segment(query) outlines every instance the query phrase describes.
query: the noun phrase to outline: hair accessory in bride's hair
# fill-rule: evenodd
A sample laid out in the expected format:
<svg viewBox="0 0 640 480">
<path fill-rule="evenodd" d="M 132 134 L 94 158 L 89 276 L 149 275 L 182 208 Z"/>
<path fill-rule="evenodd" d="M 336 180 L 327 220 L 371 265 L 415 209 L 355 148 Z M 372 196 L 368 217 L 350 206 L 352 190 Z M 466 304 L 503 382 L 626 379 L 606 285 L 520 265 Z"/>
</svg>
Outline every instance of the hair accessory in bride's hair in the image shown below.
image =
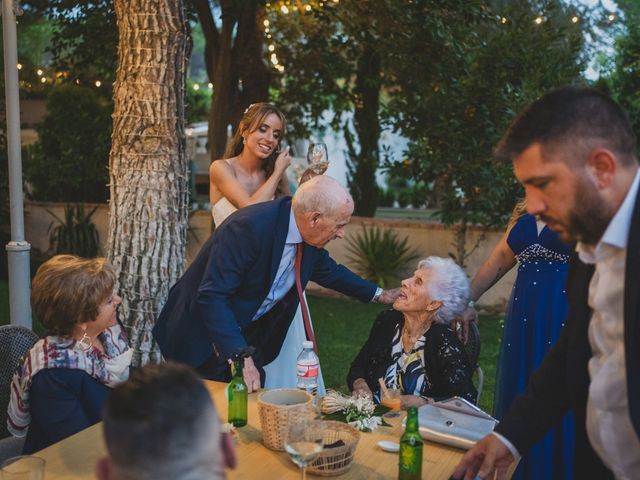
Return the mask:
<svg viewBox="0 0 640 480">
<path fill-rule="evenodd" d="M 247 112 L 255 105 L 257 105 L 253 103 L 251 104 L 244 110 L 243 115 L 248 113 Z"/>
</svg>

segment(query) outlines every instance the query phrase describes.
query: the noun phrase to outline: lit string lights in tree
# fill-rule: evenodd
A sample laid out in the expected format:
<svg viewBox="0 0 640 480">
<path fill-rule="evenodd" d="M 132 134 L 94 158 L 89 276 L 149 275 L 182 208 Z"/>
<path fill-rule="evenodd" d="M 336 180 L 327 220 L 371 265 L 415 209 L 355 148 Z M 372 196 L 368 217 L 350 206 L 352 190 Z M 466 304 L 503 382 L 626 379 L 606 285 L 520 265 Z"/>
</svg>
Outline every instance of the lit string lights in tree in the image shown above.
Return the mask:
<svg viewBox="0 0 640 480">
<path fill-rule="evenodd" d="M 285 68 L 281 63 L 277 53 L 277 48 L 271 30 L 272 26 L 272 22 L 279 15 L 302 15 L 311 13 L 315 9 L 323 8 L 327 4 L 337 4 L 341 0 L 312 1 L 297 0 L 282 0 L 275 2 L 267 2 L 265 6 L 266 8 L 266 17 L 263 22 L 264 30 L 269 58 L 269 62 L 276 71 L 283 73 Z"/>
<path fill-rule="evenodd" d="M 263 22 L 264 33 L 266 40 L 269 62 L 276 71 L 283 73 L 285 68 L 278 57 L 276 44 L 272 34 L 273 22 L 279 15 L 287 15 L 306 14 L 310 13 L 315 9 L 323 8 L 327 4 L 338 4 L 340 0 L 309 1 L 301 0 L 280 0 L 275 2 L 268 2 L 265 4 L 266 10 L 266 17 Z M 541 14 L 532 19 L 536 25 L 541 25 L 548 19 Z M 606 18 L 610 23 L 616 21 L 616 15 L 612 13 L 608 13 Z M 507 17 L 503 16 L 498 16 L 498 21 L 505 26 L 509 21 Z M 574 25 L 580 22 L 580 17 L 574 14 L 570 20 Z"/>
</svg>

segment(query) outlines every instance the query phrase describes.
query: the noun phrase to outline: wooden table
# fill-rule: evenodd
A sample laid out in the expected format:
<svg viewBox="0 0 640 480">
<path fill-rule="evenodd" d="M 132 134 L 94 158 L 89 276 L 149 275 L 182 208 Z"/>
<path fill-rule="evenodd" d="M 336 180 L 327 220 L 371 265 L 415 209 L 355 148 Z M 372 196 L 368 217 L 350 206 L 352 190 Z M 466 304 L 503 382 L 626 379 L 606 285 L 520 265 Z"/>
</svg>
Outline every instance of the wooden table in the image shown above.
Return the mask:
<svg viewBox="0 0 640 480">
<path fill-rule="evenodd" d="M 249 394 L 249 422 L 247 426 L 238 429 L 238 440 L 236 447 L 238 458 L 238 469 L 226 472 L 229 479 L 300 479 L 299 469 L 294 465 L 285 452 L 275 452 L 268 449 L 263 445 L 257 406 L 257 393 Z M 94 466 L 97 460 L 106 454 L 102 433 L 102 424 L 99 423 L 43 450 L 34 454 L 46 460 L 46 480 L 85 480 L 94 479 Z M 391 427 L 380 427 L 374 432 L 361 434 L 355 457 L 355 461 L 350 470 L 339 478 L 358 479 L 396 479 L 398 474 L 398 454 L 384 452 L 376 445 L 379 440 L 390 440 L 398 442 L 402 432 L 401 422 L 403 415 L 387 420 Z M 423 461 L 423 479 L 448 479 L 464 452 L 461 450 L 425 441 Z M 212 396 L 223 422 L 226 418 L 227 404 L 224 394 L 225 383 L 207 381 L 206 384 Z"/>
</svg>

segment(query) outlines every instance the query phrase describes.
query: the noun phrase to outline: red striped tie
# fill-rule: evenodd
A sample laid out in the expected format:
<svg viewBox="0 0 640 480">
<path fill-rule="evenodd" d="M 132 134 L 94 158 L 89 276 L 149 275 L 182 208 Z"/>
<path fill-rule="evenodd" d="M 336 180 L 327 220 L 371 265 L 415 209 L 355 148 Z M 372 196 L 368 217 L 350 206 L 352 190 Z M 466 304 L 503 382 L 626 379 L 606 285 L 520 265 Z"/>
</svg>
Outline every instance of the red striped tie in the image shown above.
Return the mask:
<svg viewBox="0 0 640 480">
<path fill-rule="evenodd" d="M 296 285 L 300 303 L 306 335 L 307 339 L 313 342 L 314 346 L 314 350 L 317 355 L 317 346 L 311 324 L 308 310 L 302 288 L 300 274 L 303 249 L 303 243 L 298 243 L 296 248 L 295 269 L 295 275 Z"/>
</svg>

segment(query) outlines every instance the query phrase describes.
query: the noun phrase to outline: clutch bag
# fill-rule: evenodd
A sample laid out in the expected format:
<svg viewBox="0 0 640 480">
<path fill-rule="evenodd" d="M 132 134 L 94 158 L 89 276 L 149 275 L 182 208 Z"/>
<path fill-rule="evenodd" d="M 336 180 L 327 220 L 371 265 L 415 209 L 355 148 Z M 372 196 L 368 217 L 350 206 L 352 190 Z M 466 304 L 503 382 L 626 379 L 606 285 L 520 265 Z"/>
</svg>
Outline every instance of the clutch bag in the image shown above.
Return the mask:
<svg viewBox="0 0 640 480">
<path fill-rule="evenodd" d="M 448 445 L 466 450 L 470 448 L 480 439 L 492 432 L 498 421 L 482 410 L 464 399 L 459 397 L 454 397 L 446 400 L 425 405 L 418 408 L 419 429 L 421 436 L 427 440 Z"/>
</svg>

